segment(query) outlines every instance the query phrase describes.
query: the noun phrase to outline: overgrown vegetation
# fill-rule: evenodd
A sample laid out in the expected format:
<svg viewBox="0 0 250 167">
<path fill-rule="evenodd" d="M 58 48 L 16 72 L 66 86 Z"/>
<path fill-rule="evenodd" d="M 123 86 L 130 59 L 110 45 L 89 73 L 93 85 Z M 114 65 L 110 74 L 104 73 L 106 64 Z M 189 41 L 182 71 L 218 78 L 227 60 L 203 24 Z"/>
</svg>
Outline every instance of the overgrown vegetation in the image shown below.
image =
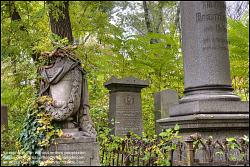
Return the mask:
<svg viewBox="0 0 250 167">
<path fill-rule="evenodd" d="M 179 139 L 180 142 L 180 136 L 178 135 L 179 131 L 178 132 L 179 128 L 178 124 L 174 129 L 169 129 L 163 132 L 158 135 L 148 136 L 144 134 L 140 136 L 131 132 L 127 135 L 123 137 L 115 136 L 110 133 L 112 129 L 106 128 L 99 132 L 98 140 L 100 144 L 100 150 L 101 166 L 108 166 L 113 163 L 115 164 L 119 164 L 118 166 L 131 164 L 132 157 L 136 157 L 141 154 L 140 160 L 136 159 L 137 163 L 137 167 L 142 162 L 142 161 L 146 163 L 141 165 L 147 165 L 148 167 L 147 162 L 152 159 L 155 159 L 152 164 L 159 166 L 170 166 L 170 158 L 168 152 L 176 149 L 176 144 Z M 118 150 L 125 155 L 124 160 L 118 159 L 119 157 L 114 153 Z M 113 158 L 114 160 L 116 162 L 113 162 Z M 139 164 L 138 163 L 139 160 Z"/>
<path fill-rule="evenodd" d="M 83 68 L 88 72 L 88 78 L 91 112 L 92 118 L 98 131 L 105 129 L 107 125 L 108 99 L 108 91 L 102 84 L 113 76 L 120 77 L 133 76 L 150 82 L 150 86 L 142 90 L 142 101 L 143 121 L 145 134 L 149 136 L 155 136 L 154 121 L 153 94 L 164 89 L 175 89 L 181 98 L 183 94 L 183 66 L 180 42 L 179 7 L 179 2 L 165 2 L 151 1 L 146 3 L 148 11 L 152 18 L 145 19 L 145 4 L 138 2 L 133 3 L 126 1 L 121 2 L 113 1 L 104 2 L 100 1 L 69 1 L 69 13 L 74 41 L 78 46 L 76 53 L 77 57 L 81 60 Z M 21 150 L 21 146 L 17 139 L 22 134 L 22 140 L 27 142 L 26 150 L 38 151 L 38 147 L 32 144 L 32 139 L 25 139 L 25 134 L 21 132 L 23 125 L 29 121 L 34 125 L 26 124 L 26 129 L 35 132 L 41 126 L 37 119 L 50 119 L 43 115 L 38 115 L 38 108 L 34 105 L 36 100 L 34 96 L 38 90 L 37 70 L 41 63 L 39 56 L 41 52 L 50 51 L 59 46 L 63 46 L 68 44 L 67 38 L 63 38 L 51 32 L 48 12 L 50 7 L 58 9 L 62 2 L 56 2 L 49 7 L 46 2 L 14 1 L 1 1 L 1 103 L 8 105 L 9 130 L 1 139 L 1 151 Z M 242 100 L 249 100 L 249 31 L 248 10 L 241 20 L 228 20 L 229 49 L 232 81 L 236 94 L 240 95 Z M 42 131 L 35 135 L 37 139 L 48 139 Z M 51 128 L 49 123 L 42 124 L 52 133 L 56 133 L 55 129 Z M 126 14 L 119 12 L 123 9 L 137 11 Z M 58 18 L 61 10 L 55 10 L 54 16 Z M 151 27 L 147 26 L 146 21 L 150 23 Z M 31 111 L 37 114 L 32 115 Z M 153 38 L 155 42 L 151 43 Z"/>
</svg>

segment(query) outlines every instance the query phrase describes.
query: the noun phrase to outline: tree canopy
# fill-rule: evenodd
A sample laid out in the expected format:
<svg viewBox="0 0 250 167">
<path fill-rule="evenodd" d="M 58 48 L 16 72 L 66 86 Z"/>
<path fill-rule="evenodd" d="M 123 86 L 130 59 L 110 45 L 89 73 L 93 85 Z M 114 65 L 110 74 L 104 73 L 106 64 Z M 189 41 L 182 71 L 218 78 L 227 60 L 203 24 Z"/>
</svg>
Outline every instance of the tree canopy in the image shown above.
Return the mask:
<svg viewBox="0 0 250 167">
<path fill-rule="evenodd" d="M 145 134 L 154 135 L 154 121 L 153 94 L 164 89 L 175 89 L 182 98 L 184 89 L 183 76 L 183 62 L 180 41 L 181 30 L 180 25 L 180 10 L 179 2 L 164 1 L 138 1 L 134 2 L 124 1 L 13 1 L 1 1 L 1 103 L 9 106 L 9 112 L 10 132 L 14 138 L 19 134 L 27 112 L 28 107 L 34 99 L 37 91 L 36 83 L 38 79 L 37 69 L 44 61 L 38 56 L 43 52 L 50 51 L 60 46 L 77 45 L 76 53 L 77 58 L 81 60 L 83 68 L 88 72 L 88 77 L 91 111 L 93 119 L 97 128 L 107 126 L 106 122 L 108 109 L 108 91 L 102 84 L 112 76 L 121 77 L 131 76 L 150 81 L 150 86 L 142 91 L 143 118 Z M 242 100 L 249 100 L 249 82 L 249 32 L 248 9 L 246 9 L 239 18 L 228 18 L 228 32 L 231 69 L 231 75 L 235 92 L 241 96 Z"/>
</svg>

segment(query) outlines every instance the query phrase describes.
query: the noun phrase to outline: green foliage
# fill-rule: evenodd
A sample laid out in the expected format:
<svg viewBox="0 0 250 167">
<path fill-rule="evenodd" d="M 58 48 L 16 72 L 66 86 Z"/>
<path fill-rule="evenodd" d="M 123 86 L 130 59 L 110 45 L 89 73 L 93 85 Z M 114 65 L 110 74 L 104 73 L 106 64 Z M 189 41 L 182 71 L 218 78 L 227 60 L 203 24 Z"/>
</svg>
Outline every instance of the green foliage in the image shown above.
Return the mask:
<svg viewBox="0 0 250 167">
<path fill-rule="evenodd" d="M 242 148 L 243 146 L 244 148 L 243 143 L 238 143 L 236 138 L 232 137 L 228 137 L 230 138 L 226 138 L 226 140 L 228 143 L 229 149 L 233 150 L 231 151 L 240 150 L 240 155 L 237 156 L 237 158 L 234 154 L 230 154 L 229 159 L 229 160 L 233 161 L 240 160 L 244 160 L 246 152 L 245 151 L 244 152 Z M 243 141 L 245 146 L 248 145 L 249 145 L 249 137 L 245 135 L 243 135 L 245 136 L 241 138 Z M 246 147 L 245 148 L 246 150 Z"/>
<path fill-rule="evenodd" d="M 69 4 L 69 11 L 73 34 L 75 40 L 78 45 L 76 52 L 76 56 L 81 60 L 83 68 L 88 72 L 88 78 L 90 101 L 90 113 L 99 135 L 103 135 L 103 131 L 107 131 L 108 99 L 109 96 L 108 91 L 102 84 L 114 75 L 119 78 L 131 76 L 150 81 L 149 87 L 142 90 L 142 100 L 143 122 L 144 130 L 145 134 L 153 138 L 155 133 L 154 124 L 154 108 L 153 93 L 166 89 L 176 89 L 180 97 L 183 95 L 183 68 L 182 55 L 180 51 L 180 36 L 176 33 L 175 20 L 175 2 L 148 2 L 149 11 L 152 17 L 151 23 L 155 32 L 159 24 L 159 32 L 149 34 L 147 32 L 142 6 L 142 2 L 131 2 L 72 1 Z M 27 141 L 26 149 L 34 151 L 39 148 L 39 144 L 43 145 L 47 145 L 50 137 L 57 133 L 55 129 L 45 124 L 40 127 L 39 119 L 45 120 L 49 118 L 45 115 L 38 115 L 38 108 L 33 105 L 36 97 L 34 97 L 38 90 L 37 68 L 47 60 L 36 59 L 41 52 L 49 51 L 56 47 L 67 45 L 68 41 L 57 36 L 51 33 L 49 23 L 48 13 L 49 7 L 45 2 L 15 1 L 15 6 L 22 20 L 11 21 L 8 1 L 1 1 L 1 103 L 8 106 L 9 129 L 8 133 L 3 135 L 3 138 L 1 150 L 8 151 L 21 150 L 21 144 L 7 144 L 10 143 L 17 143 L 17 139 L 21 132 L 21 128 L 25 121 L 25 117 L 29 113 L 27 120 L 34 125 L 26 124 L 25 128 L 27 131 L 23 133 L 22 141 Z M 228 19 L 228 31 L 230 58 L 233 86 L 237 94 L 241 96 L 242 100 L 248 100 L 249 93 L 249 68 L 249 23 L 248 19 L 237 21 Z M 25 153 L 26 160 L 22 160 L 21 151 L 15 158 L 23 164 L 30 162 L 29 155 Z M 59 16 L 58 6 L 63 3 L 56 1 L 52 7 L 55 15 Z M 30 133 L 36 131 L 39 126 L 39 133 L 32 137 L 37 141 L 30 138 L 25 138 L 25 133 Z M 118 20 L 117 24 L 111 23 L 112 14 L 116 10 L 118 11 L 116 15 Z M 125 14 L 121 13 L 120 10 L 125 8 L 138 11 Z M 161 22 L 159 10 L 162 6 L 163 12 L 163 21 Z M 150 39 L 157 39 L 158 43 L 150 44 Z M 42 131 L 46 129 L 50 132 L 47 137 Z M 32 141 L 36 143 L 34 146 L 31 145 Z M 37 112 L 34 116 L 31 111 Z M 41 139 L 45 142 L 38 143 Z M 121 142 L 118 138 L 117 143 Z M 40 138 L 38 134 L 42 134 Z"/>
<path fill-rule="evenodd" d="M 249 22 L 245 23 L 244 22 L 230 19 L 228 19 L 228 35 L 230 56 L 232 81 L 234 89 L 235 89 L 237 94 L 239 94 L 243 101 L 244 100 L 248 100 L 249 98 Z"/>
<path fill-rule="evenodd" d="M 90 113 L 91 111 L 91 115 L 92 121 L 93 121 L 95 125 L 95 130 L 96 128 L 97 132 L 99 132 L 103 130 L 108 127 L 108 110 L 107 106 L 105 107 L 99 107 L 91 108 Z"/>
<path fill-rule="evenodd" d="M 178 133 L 179 128 L 177 124 L 174 129 L 169 129 L 163 132 L 158 135 L 154 135 L 150 137 L 144 133 L 142 137 L 130 132 L 131 136 L 118 137 L 118 136 L 111 135 L 111 129 L 107 128 L 106 128 L 101 131 L 100 132 L 98 136 L 98 140 L 100 144 L 100 155 L 105 156 L 100 158 L 103 160 L 101 165 L 107 166 L 110 162 L 109 156 L 114 156 L 116 155 L 112 154 L 114 151 L 121 150 L 124 143 L 126 148 L 123 149 L 123 154 L 127 156 L 134 154 L 134 149 L 138 150 L 139 149 L 141 149 L 141 154 L 143 154 L 141 161 L 147 162 L 150 160 L 148 159 L 157 158 L 154 165 L 161 166 L 170 166 L 169 157 L 169 151 L 177 149 L 176 148 L 176 143 L 175 145 L 173 141 L 175 141 L 179 140 L 180 136 L 178 136 L 179 131 Z M 142 144 L 140 148 L 139 147 L 139 145 L 133 145 L 133 141 L 137 141 L 136 140 L 141 142 Z M 103 152 L 107 152 L 104 155 Z M 145 147 L 145 149 L 141 148 Z"/>
<path fill-rule="evenodd" d="M 38 105 L 37 100 L 31 103 L 28 109 L 28 114 L 25 119 L 22 131 L 16 143 L 18 146 L 15 154 L 9 153 L 10 152 L 5 152 L 2 158 L 4 161 L 9 163 L 9 165 L 38 165 L 41 161 L 42 150 L 46 147 L 50 146 L 51 142 L 57 137 L 59 137 L 62 135 L 62 131 L 58 125 L 52 123 L 52 119 L 50 115 L 46 113 L 44 105 Z M 52 100 L 48 98 L 43 96 L 39 99 L 41 104 L 41 100 L 44 104 Z"/>
</svg>

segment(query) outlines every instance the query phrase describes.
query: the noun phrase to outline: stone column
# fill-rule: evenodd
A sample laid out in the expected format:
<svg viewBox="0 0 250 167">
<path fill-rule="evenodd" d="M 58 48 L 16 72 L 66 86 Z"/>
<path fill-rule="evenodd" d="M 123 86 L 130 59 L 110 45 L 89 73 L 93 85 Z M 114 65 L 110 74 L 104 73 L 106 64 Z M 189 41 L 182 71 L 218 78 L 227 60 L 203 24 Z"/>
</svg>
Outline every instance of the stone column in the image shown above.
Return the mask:
<svg viewBox="0 0 250 167">
<path fill-rule="evenodd" d="M 238 96 L 232 93 L 232 89 L 230 75 L 230 70 L 228 49 L 227 36 L 227 27 L 225 9 L 226 9 L 224 1 L 182 1 L 181 6 L 182 36 L 182 48 L 184 55 L 185 88 L 184 92 L 185 96 L 180 100 L 180 104 L 170 107 L 169 112 L 169 117 L 157 121 L 164 129 L 173 128 L 176 124 L 180 124 L 180 131 L 183 136 L 198 132 L 204 137 L 212 136 L 217 139 L 238 136 L 249 135 L 249 102 L 242 102 Z"/>
<path fill-rule="evenodd" d="M 154 95 L 154 101 L 155 119 L 155 128 L 156 134 L 159 134 L 162 130 L 162 129 L 159 124 L 159 123 L 156 122 L 156 120 L 169 117 L 169 108 L 174 105 L 178 104 L 178 96 L 177 92 L 173 90 L 167 89 L 168 90 L 159 91 L 161 92 L 156 92 Z"/>
<path fill-rule="evenodd" d="M 182 103 L 190 101 L 203 100 L 240 100 L 240 98 L 232 93 L 232 85 L 230 77 L 230 68 L 228 48 L 227 33 L 226 8 L 224 1 L 192 1 L 188 2 L 181 2 L 181 8 L 182 40 L 182 48 L 184 56 L 184 83 L 185 89 L 184 93 L 185 95 L 180 102 Z"/>
<path fill-rule="evenodd" d="M 114 129 L 114 131 L 113 131 L 115 135 L 122 136 L 127 134 L 127 132 L 131 131 L 139 135 L 142 135 L 143 129 L 142 117 L 141 100 L 141 89 L 146 87 L 148 86 L 148 82 L 131 77 L 120 79 L 118 79 L 114 77 L 113 77 L 103 85 L 110 90 L 109 113 L 109 117 L 110 127 Z"/>
</svg>

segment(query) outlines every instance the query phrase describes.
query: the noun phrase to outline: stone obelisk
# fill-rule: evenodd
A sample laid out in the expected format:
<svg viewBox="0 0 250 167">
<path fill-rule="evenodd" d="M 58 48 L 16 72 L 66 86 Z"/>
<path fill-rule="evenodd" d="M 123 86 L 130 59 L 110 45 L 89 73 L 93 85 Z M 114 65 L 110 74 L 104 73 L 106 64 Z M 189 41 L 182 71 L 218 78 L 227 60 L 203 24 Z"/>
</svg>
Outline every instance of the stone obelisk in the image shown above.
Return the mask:
<svg viewBox="0 0 250 167">
<path fill-rule="evenodd" d="M 227 34 L 226 6 L 224 1 L 182 1 L 181 6 L 182 42 L 182 49 L 184 56 L 184 97 L 180 99 L 180 103 L 170 108 L 169 118 L 162 119 L 157 121 L 162 127 L 167 128 L 173 127 L 177 122 L 181 127 L 180 131 L 184 134 L 188 134 L 196 132 L 200 132 L 207 136 L 212 135 L 218 138 L 228 136 L 248 134 L 249 124 L 249 102 L 242 102 L 239 97 L 232 92 L 233 90 L 230 75 L 230 67 Z"/>
<path fill-rule="evenodd" d="M 225 3 L 216 1 L 205 1 L 201 2 L 183 2 L 181 10 L 182 22 L 182 47 L 184 55 L 184 75 L 185 97 L 180 100 L 184 102 L 200 100 L 240 100 L 240 98 L 232 93 L 232 85 L 230 77 L 230 68 L 227 37 L 227 25 L 225 9 Z"/>
</svg>

